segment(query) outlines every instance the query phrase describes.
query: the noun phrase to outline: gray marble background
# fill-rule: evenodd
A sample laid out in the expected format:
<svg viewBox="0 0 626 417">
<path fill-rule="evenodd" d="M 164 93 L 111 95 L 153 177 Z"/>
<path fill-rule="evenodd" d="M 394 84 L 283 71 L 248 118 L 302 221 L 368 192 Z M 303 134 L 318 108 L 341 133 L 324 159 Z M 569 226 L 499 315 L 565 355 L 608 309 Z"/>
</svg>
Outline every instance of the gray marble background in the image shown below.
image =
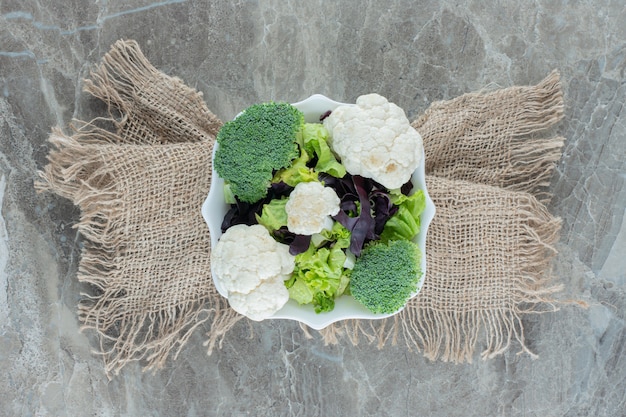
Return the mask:
<svg viewBox="0 0 626 417">
<path fill-rule="evenodd" d="M 626 9 L 622 1 L 608 0 L 496 0 L 344 1 L 44 0 L 0 0 L 0 416 L 9 416 L 463 416 L 626 416 L 625 293 L 626 277 L 626 168 L 626 117 L 623 108 L 626 97 Z M 342 101 L 353 101 L 360 93 L 379 92 L 405 108 L 411 118 L 435 100 L 450 98 L 492 84 L 503 86 L 537 83 L 555 67 L 562 72 L 567 114 L 558 131 L 569 139 L 551 186 L 556 196 L 550 209 L 564 219 L 564 227 L 554 268 L 566 287 L 563 297 L 581 298 L 591 305 L 587 310 L 568 305 L 557 312 L 524 318 L 528 346 L 539 356 L 535 361 L 514 346 L 507 354 L 485 362 L 477 354 L 474 363 L 461 365 L 430 361 L 400 346 L 380 350 L 367 344 L 326 346 L 318 338 L 306 339 L 295 323 L 280 321 L 248 325 L 243 321 L 226 337 L 222 349 L 207 357 L 199 331 L 175 362 L 156 374 L 142 373 L 140 365 L 130 365 L 112 382 L 104 376 L 101 359 L 91 353 L 92 335 L 79 332 L 75 309 L 81 290 L 75 279 L 80 241 L 72 226 L 80 214 L 67 200 L 33 191 L 33 180 L 49 152 L 47 137 L 54 124 L 66 128 L 72 117 L 87 118 L 101 108 L 81 91 L 81 80 L 117 39 L 137 39 L 154 66 L 202 91 L 209 106 L 224 121 L 251 103 L 271 99 L 297 101 L 317 92 Z"/>
</svg>

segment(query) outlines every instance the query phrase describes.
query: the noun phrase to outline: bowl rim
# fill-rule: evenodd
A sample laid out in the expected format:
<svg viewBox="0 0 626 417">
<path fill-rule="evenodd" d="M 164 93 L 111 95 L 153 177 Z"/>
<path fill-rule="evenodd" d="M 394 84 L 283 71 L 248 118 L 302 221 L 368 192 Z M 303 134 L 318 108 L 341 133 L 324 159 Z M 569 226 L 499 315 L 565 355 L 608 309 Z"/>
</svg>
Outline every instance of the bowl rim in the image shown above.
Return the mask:
<svg viewBox="0 0 626 417">
<path fill-rule="evenodd" d="M 421 267 L 422 275 L 415 291 L 405 305 L 396 312 L 385 314 L 372 313 L 350 295 L 342 295 L 335 300 L 335 309 L 330 312 L 315 314 L 313 307 L 309 305 L 298 305 L 294 300 L 290 299 L 285 306 L 268 319 L 279 319 L 296 320 L 316 330 L 320 330 L 335 322 L 350 319 L 381 319 L 395 315 L 402 311 L 406 306 L 421 290 L 427 275 L 426 254 L 426 237 L 430 223 L 434 217 L 436 209 L 427 189 L 425 178 L 425 155 L 422 147 L 422 162 L 412 175 L 411 180 L 414 184 L 413 192 L 419 189 L 424 193 L 426 201 L 426 207 L 420 218 L 420 233 L 412 240 L 419 245 L 421 253 Z M 211 166 L 212 177 L 208 195 L 202 204 L 201 213 L 209 229 L 211 248 L 215 245 L 221 236 L 221 223 L 228 206 L 223 199 L 223 191 L 224 181 Z M 303 100 L 292 104 L 304 113 L 306 122 L 319 122 L 320 115 L 341 105 L 354 105 L 333 100 L 321 94 L 314 94 Z M 219 281 L 213 278 L 213 267 L 211 267 L 212 280 L 219 294 L 228 299 L 226 291 L 221 288 Z M 213 163 L 219 144 L 215 142 L 211 160 Z"/>
</svg>

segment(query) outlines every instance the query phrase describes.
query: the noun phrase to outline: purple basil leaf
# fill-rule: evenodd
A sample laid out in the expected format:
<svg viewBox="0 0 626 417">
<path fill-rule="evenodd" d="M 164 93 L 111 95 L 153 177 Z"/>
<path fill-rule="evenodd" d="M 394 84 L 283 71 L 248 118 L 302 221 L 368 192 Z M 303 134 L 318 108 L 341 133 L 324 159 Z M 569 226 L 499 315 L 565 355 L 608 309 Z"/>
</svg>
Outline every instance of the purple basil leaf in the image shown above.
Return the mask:
<svg viewBox="0 0 626 417">
<path fill-rule="evenodd" d="M 358 256 L 366 242 L 378 238 L 384 226 L 394 209 L 386 189 L 371 179 L 348 174 L 341 178 L 328 177 L 324 176 L 320 178 L 329 187 L 335 190 L 340 199 L 340 212 L 333 218 L 351 232 L 350 251 Z"/>
<path fill-rule="evenodd" d="M 293 240 L 289 246 L 289 253 L 294 256 L 304 252 L 309 249 L 311 239 L 311 235 L 302 235 L 296 234 Z"/>
<path fill-rule="evenodd" d="M 221 230 L 223 234 L 227 229 L 236 224 L 237 224 L 235 218 L 237 214 L 237 209 L 236 205 L 231 205 L 231 206 L 224 217 L 224 218 L 221 225 Z"/>
<path fill-rule="evenodd" d="M 268 192 L 268 196 L 263 201 L 268 202 L 273 199 L 277 199 L 283 197 L 288 196 L 295 187 L 290 186 L 283 181 L 276 183 L 272 183 Z"/>
<path fill-rule="evenodd" d="M 365 242 L 368 232 L 369 225 L 368 227 L 367 221 L 363 221 L 361 217 L 349 217 L 345 211 L 341 211 L 332 218 L 337 221 L 345 227 L 351 232 L 349 250 L 356 256 L 360 255 L 361 250 Z"/>
<path fill-rule="evenodd" d="M 358 217 L 350 217 L 345 211 L 341 210 L 340 210 L 337 215 L 333 216 L 333 219 L 340 223 L 343 226 L 351 232 L 354 228 L 358 220 Z"/>
<path fill-rule="evenodd" d="M 369 233 L 370 225 L 368 221 L 363 219 L 364 218 L 359 217 L 353 229 L 352 230 L 349 249 L 355 256 L 359 256 L 367 238 Z"/>
<path fill-rule="evenodd" d="M 317 178 L 327 186 L 334 188 L 334 184 L 340 179 L 334 177 L 329 174 L 322 172 L 320 172 Z"/>
<path fill-rule="evenodd" d="M 351 213 L 357 213 L 358 208 L 357 207 L 356 200 L 348 199 L 344 200 L 341 200 L 340 205 L 340 210 L 347 213 L 353 212 Z"/>
<path fill-rule="evenodd" d="M 381 234 L 388 219 L 396 213 L 398 209 L 391 201 L 389 194 L 380 190 L 375 190 L 370 195 L 370 199 L 372 203 L 375 222 L 374 232 L 377 236 Z"/>
<path fill-rule="evenodd" d="M 374 230 L 375 228 L 375 222 L 371 212 L 371 206 L 369 198 L 369 192 L 372 188 L 372 183 L 360 176 L 353 176 L 353 181 L 359 197 L 360 207 L 360 213 L 352 231 L 350 247 L 350 251 L 357 256 L 359 256 L 364 244 L 365 244 L 366 240 L 376 239 L 377 237 Z"/>
<path fill-rule="evenodd" d="M 288 226 L 284 226 L 272 232 L 273 236 L 278 242 L 283 243 L 288 245 L 292 243 L 295 237 L 295 234 L 289 231 L 287 227 Z"/>
<path fill-rule="evenodd" d="M 345 175 L 343 178 L 337 178 L 333 177 L 328 174 L 324 173 L 320 173 L 319 178 L 325 185 L 335 190 L 337 194 L 340 198 L 347 194 L 357 195 L 357 192 L 350 174 Z"/>
<path fill-rule="evenodd" d="M 262 204 L 257 203 L 251 204 L 242 202 L 237 200 L 236 204 L 231 205 L 224 218 L 221 227 L 223 233 L 229 228 L 235 225 L 241 224 L 252 225 L 257 224 L 255 213 L 261 214 Z"/>
<path fill-rule="evenodd" d="M 368 196 L 372 189 L 374 185 L 373 180 L 357 175 L 353 176 L 353 181 L 358 194 L 361 199 L 365 196 Z"/>
<path fill-rule="evenodd" d="M 413 183 L 410 179 L 408 182 L 404 184 L 401 188 L 401 193 L 405 195 L 409 195 L 410 192 L 413 188 Z"/>
</svg>

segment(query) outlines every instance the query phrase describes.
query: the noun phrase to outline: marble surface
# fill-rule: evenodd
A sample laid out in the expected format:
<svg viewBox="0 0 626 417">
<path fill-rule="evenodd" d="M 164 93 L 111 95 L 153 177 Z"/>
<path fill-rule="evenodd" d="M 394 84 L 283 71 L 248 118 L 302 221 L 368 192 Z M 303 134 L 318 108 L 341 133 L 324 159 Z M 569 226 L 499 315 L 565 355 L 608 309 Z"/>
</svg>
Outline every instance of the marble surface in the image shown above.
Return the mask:
<svg viewBox="0 0 626 417">
<path fill-rule="evenodd" d="M 483 0 L 287 1 L 99 0 L 0 0 L 0 412 L 0 416 L 258 416 L 626 416 L 626 335 L 625 331 L 626 239 L 626 116 L 622 110 L 626 99 L 626 9 L 621 1 Z M 555 68 L 561 70 L 567 111 L 558 131 L 568 139 L 552 183 L 555 198 L 550 209 L 565 220 L 554 269 L 566 287 L 562 297 L 587 301 L 589 309 L 566 305 L 557 312 L 524 317 L 528 345 L 539 357 L 533 360 L 513 346 L 509 352 L 495 359 L 460 365 L 431 361 L 398 345 L 380 351 L 368 344 L 325 346 L 319 338 L 306 339 L 296 324 L 283 321 L 236 325 L 215 354 L 206 356 L 199 331 L 178 358 L 157 374 L 142 373 L 140 365 L 129 365 L 118 377 L 108 382 L 100 359 L 90 351 L 95 342 L 89 333 L 80 333 L 74 309 L 82 291 L 75 278 L 81 241 L 72 226 L 80 214 L 66 199 L 34 192 L 33 181 L 49 150 L 46 137 L 54 124 L 66 128 L 72 117 L 87 118 L 100 110 L 96 101 L 81 92 L 81 81 L 116 39 L 136 39 L 155 67 L 202 91 L 209 106 L 224 121 L 252 102 L 273 99 L 297 101 L 316 91 L 341 101 L 352 101 L 361 93 L 379 92 L 402 106 L 412 118 L 435 100 L 450 98 L 489 85 L 535 84 Z"/>
</svg>

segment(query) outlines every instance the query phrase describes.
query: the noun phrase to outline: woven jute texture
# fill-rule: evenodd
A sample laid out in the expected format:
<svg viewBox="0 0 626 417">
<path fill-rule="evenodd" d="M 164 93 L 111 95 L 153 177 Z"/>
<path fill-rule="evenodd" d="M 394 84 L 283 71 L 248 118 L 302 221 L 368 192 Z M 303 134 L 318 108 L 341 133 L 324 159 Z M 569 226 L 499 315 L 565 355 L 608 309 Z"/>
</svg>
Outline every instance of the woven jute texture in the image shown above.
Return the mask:
<svg viewBox="0 0 626 417">
<path fill-rule="evenodd" d="M 147 369 L 161 368 L 171 354 L 176 357 L 195 329 L 206 322 L 212 330 L 207 342 L 210 351 L 218 339 L 240 318 L 214 288 L 210 273 L 210 241 L 200 208 L 209 190 L 211 175 L 211 157 L 215 136 L 222 123 L 208 110 L 199 93 L 187 87 L 179 80 L 159 72 L 145 59 L 136 42 L 117 42 L 85 83 L 85 89 L 108 104 L 109 113 L 105 118 L 87 122 L 73 121 L 74 131 L 69 137 L 55 127 L 49 139 L 53 147 L 37 188 L 49 190 L 73 201 L 81 209 L 81 218 L 76 227 L 85 239 L 78 272 L 78 280 L 91 285 L 78 306 L 78 317 L 84 328 L 96 331 L 107 374 L 116 374 L 130 361 L 143 361 Z M 101 125 L 114 127 L 107 131 Z"/>
<path fill-rule="evenodd" d="M 176 356 L 200 324 L 209 329 L 206 342 L 209 354 L 234 324 L 242 319 L 215 290 L 210 275 L 210 245 L 208 232 L 199 211 L 210 187 L 212 146 L 222 122 L 206 107 L 201 94 L 185 86 L 181 80 L 165 75 L 151 65 L 135 41 L 117 41 L 84 83 L 86 91 L 107 103 L 109 113 L 91 121 L 73 121 L 71 134 L 64 134 L 60 128 L 52 129 L 49 162 L 35 187 L 71 199 L 82 211 L 77 227 L 85 240 L 77 278 L 88 287 L 78 307 L 78 316 L 85 329 L 95 330 L 108 376 L 116 374 L 129 362 L 141 361 L 147 369 L 157 369 Z M 556 309 L 554 294 L 561 288 L 550 277 L 550 265 L 561 222 L 547 211 L 544 203 L 550 199 L 548 184 L 555 161 L 559 159 L 563 139 L 546 133 L 563 117 L 563 100 L 557 71 L 537 85 L 478 92 L 434 104 L 412 124 L 424 136 L 428 190 L 438 210 L 429 230 L 426 247 L 428 271 L 422 291 L 400 314 L 385 320 L 339 322 L 319 332 L 327 343 L 377 343 L 380 347 L 403 340 L 408 349 L 423 352 L 428 358 L 459 362 L 471 361 L 478 345 L 485 346 L 481 356 L 488 358 L 506 351 L 515 340 L 521 351 L 526 351 L 522 318 L 525 313 Z"/>
<path fill-rule="evenodd" d="M 426 171 L 429 175 L 490 185 L 533 194 L 542 202 L 548 202 L 550 198 L 548 187 L 554 165 L 560 158 L 564 137 L 546 135 L 543 133 L 562 119 L 564 107 L 558 72 L 554 71 L 536 86 L 528 87 L 514 87 L 488 92 L 466 94 L 450 101 L 434 102 L 412 125 L 424 136 L 426 163 Z"/>
</svg>

